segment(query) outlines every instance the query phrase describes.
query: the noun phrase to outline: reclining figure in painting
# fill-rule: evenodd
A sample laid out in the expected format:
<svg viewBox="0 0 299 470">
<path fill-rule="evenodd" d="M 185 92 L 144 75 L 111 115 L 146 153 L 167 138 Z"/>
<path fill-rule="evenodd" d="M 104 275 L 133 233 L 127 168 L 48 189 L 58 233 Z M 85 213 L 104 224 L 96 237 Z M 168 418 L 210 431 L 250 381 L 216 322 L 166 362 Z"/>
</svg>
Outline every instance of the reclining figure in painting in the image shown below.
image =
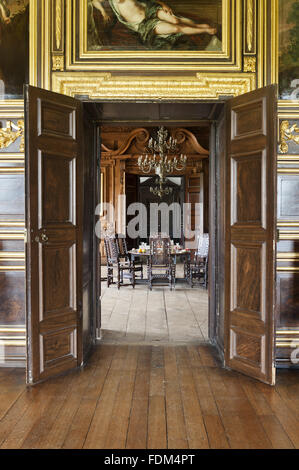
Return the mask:
<svg viewBox="0 0 299 470">
<path fill-rule="evenodd" d="M 216 34 L 216 29 L 210 25 L 197 23 L 192 19 L 175 15 L 170 7 L 161 1 L 155 0 L 109 0 L 109 4 L 117 19 L 130 30 L 138 34 L 142 42 L 147 48 L 155 50 L 160 49 L 175 49 L 174 46 L 181 37 L 185 35 L 195 35 L 205 33 L 212 35 Z M 104 23 L 108 23 L 111 19 L 104 6 L 105 0 L 92 0 L 92 6 L 99 10 L 103 18 Z"/>
</svg>

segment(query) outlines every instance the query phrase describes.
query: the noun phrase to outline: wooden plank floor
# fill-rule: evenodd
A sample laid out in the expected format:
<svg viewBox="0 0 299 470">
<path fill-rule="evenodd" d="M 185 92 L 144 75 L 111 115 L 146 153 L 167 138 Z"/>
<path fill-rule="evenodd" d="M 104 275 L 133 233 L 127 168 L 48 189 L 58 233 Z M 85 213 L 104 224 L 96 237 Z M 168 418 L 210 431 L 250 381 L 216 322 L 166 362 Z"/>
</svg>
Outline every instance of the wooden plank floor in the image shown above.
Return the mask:
<svg viewBox="0 0 299 470">
<path fill-rule="evenodd" d="M 88 364 L 84 369 L 70 373 L 31 388 L 25 388 L 25 371 L 16 369 L 1 369 L 0 374 L 0 449 L 20 448 L 29 449 L 63 448 L 70 449 L 92 448 L 117 449 L 147 449 L 262 448 L 299 448 L 299 384 L 297 371 L 278 370 L 277 385 L 273 388 L 257 382 L 237 373 L 222 369 L 212 346 L 190 343 L 185 345 L 163 345 L 102 344 L 96 347 Z"/>
<path fill-rule="evenodd" d="M 102 305 L 101 313 L 102 323 L 102 339 L 106 342 L 121 343 L 147 343 L 159 342 L 163 343 L 196 342 L 208 340 L 208 291 L 202 287 L 190 288 L 187 283 L 180 283 L 176 285 L 176 289 L 171 291 L 168 286 L 154 286 L 151 292 L 146 285 L 136 285 L 135 290 L 131 286 L 121 287 L 119 291 L 115 285 L 106 288 L 106 282 L 102 282 L 102 293 L 101 297 Z M 183 276 L 183 269 L 180 264 L 177 269 L 178 275 Z M 105 275 L 105 269 L 101 275 Z"/>
</svg>

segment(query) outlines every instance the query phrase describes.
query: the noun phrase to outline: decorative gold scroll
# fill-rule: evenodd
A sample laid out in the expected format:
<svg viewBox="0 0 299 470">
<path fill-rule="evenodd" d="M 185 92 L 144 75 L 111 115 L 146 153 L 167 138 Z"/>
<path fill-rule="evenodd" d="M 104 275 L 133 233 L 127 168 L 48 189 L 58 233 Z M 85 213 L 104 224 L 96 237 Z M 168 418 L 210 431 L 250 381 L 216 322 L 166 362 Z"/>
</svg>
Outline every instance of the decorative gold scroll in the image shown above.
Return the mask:
<svg viewBox="0 0 299 470">
<path fill-rule="evenodd" d="M 17 121 L 17 125 L 12 122 L 13 121 L 8 120 L 5 128 L 0 128 L 0 149 L 8 148 L 11 145 L 20 137 L 21 137 L 20 149 L 20 152 L 24 152 L 24 122 L 23 120 L 19 120 Z"/>
<path fill-rule="evenodd" d="M 289 121 L 285 120 L 282 120 L 280 126 L 280 144 L 279 149 L 281 153 L 285 154 L 289 151 L 288 141 L 292 141 L 298 145 L 299 145 L 299 135 L 295 135 L 299 133 L 299 127 L 295 124 L 291 126 L 290 125 Z"/>
</svg>

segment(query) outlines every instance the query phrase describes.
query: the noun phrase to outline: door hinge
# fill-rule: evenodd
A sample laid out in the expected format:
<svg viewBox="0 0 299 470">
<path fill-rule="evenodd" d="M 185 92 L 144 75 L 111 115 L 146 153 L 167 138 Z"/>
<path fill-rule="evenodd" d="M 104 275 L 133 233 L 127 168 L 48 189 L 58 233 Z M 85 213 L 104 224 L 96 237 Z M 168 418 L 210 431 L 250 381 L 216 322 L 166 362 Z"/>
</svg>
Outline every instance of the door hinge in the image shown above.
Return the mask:
<svg viewBox="0 0 299 470">
<path fill-rule="evenodd" d="M 28 242 L 28 232 L 26 227 L 24 230 L 24 243 L 27 244 Z"/>
</svg>

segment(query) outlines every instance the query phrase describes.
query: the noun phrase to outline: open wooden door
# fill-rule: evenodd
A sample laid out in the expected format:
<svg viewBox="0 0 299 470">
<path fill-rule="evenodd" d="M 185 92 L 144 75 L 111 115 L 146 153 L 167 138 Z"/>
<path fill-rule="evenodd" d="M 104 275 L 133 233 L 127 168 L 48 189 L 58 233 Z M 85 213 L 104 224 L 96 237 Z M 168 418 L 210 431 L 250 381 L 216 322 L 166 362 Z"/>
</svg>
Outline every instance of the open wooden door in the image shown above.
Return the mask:
<svg viewBox="0 0 299 470">
<path fill-rule="evenodd" d="M 27 290 L 27 383 L 33 384 L 81 365 L 83 360 L 82 333 L 82 233 L 83 181 L 82 122 L 81 102 L 72 98 L 29 86 L 25 93 L 26 127 L 26 218 L 27 235 L 26 262 Z"/>
<path fill-rule="evenodd" d="M 277 94 L 276 85 L 272 85 L 230 100 L 227 104 L 227 133 L 225 211 L 225 279 L 224 283 L 225 295 L 225 328 L 224 341 L 225 363 L 228 367 L 270 384 L 275 384 L 274 353 L 275 276 L 276 230 L 276 118 Z"/>
</svg>

